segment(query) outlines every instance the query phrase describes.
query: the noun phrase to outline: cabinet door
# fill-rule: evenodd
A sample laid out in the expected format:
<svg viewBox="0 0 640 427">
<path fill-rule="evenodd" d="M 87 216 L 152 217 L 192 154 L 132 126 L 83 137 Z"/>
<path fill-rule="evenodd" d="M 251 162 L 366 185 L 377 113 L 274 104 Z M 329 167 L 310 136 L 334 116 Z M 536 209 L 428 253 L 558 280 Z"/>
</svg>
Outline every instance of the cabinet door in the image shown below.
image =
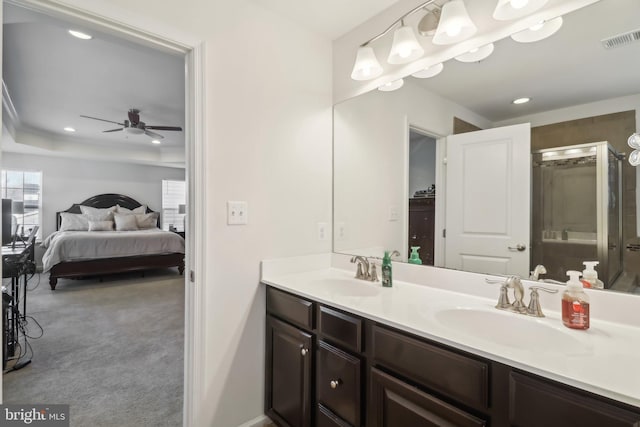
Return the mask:
<svg viewBox="0 0 640 427">
<path fill-rule="evenodd" d="M 574 391 L 565 387 L 517 373 L 512 371 L 510 378 L 510 424 L 515 427 L 535 427 L 539 426 L 552 427 L 577 426 L 586 427 L 636 427 L 640 425 L 640 413 L 632 411 L 606 403 L 583 392 Z"/>
<path fill-rule="evenodd" d="M 311 406 L 313 341 L 312 335 L 267 315 L 266 358 L 266 413 L 282 427 L 311 427 Z"/>
<path fill-rule="evenodd" d="M 485 421 L 465 412 L 387 374 L 372 367 L 371 372 L 371 397 L 370 404 L 373 408 L 371 427 L 431 427 L 435 426 L 442 427 L 481 427 L 486 425 Z"/>
</svg>

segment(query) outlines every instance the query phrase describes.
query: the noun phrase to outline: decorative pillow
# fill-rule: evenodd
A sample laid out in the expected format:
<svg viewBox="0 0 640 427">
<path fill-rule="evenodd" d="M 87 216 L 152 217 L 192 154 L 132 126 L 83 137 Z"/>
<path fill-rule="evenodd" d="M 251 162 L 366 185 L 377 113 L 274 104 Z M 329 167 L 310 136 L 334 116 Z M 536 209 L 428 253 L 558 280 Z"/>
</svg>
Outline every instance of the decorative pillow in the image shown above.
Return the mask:
<svg viewBox="0 0 640 427">
<path fill-rule="evenodd" d="M 116 205 L 116 213 L 121 214 L 145 214 L 146 212 L 147 207 L 146 205 L 142 205 L 136 208 L 131 210 L 127 208 Z"/>
<path fill-rule="evenodd" d="M 140 215 L 141 214 L 135 215 L 137 223 L 138 229 L 148 229 L 157 228 L 157 222 L 159 214 L 158 212 L 152 212 L 151 213 Z"/>
<path fill-rule="evenodd" d="M 113 214 L 117 208 L 117 204 L 109 208 L 103 209 L 86 206 L 81 205 L 80 208 L 82 214 L 89 216 L 92 220 L 99 221 L 108 221 L 113 220 Z"/>
<path fill-rule="evenodd" d="M 119 214 L 115 214 L 114 217 L 115 223 L 115 227 L 117 231 L 129 231 L 138 230 L 138 227 L 136 219 L 136 215 Z"/>
<path fill-rule="evenodd" d="M 113 227 L 114 223 L 113 221 L 94 221 L 90 220 L 88 221 L 89 227 L 88 231 L 113 231 Z"/>
<path fill-rule="evenodd" d="M 60 212 L 61 219 L 61 223 L 59 231 L 89 231 L 89 223 L 87 217 L 81 214 L 77 214 L 65 212 Z"/>
</svg>

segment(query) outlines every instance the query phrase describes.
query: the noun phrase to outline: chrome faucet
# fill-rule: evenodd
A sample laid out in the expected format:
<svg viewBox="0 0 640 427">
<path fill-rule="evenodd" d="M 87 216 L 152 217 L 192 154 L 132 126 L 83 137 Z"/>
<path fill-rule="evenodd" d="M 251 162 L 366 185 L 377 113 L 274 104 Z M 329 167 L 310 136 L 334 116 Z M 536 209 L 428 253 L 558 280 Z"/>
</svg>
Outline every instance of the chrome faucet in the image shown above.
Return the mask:
<svg viewBox="0 0 640 427">
<path fill-rule="evenodd" d="M 533 271 L 531 271 L 529 278 L 531 280 L 538 281 L 540 275 L 548 273 L 544 265 L 539 264 L 538 266 L 537 264 Z"/>
<path fill-rule="evenodd" d="M 371 276 L 369 270 L 370 263 L 366 257 L 362 256 L 353 256 L 350 261 L 352 263 L 356 263 L 357 267 L 355 278 L 365 280 L 371 280 Z"/>
<path fill-rule="evenodd" d="M 531 293 L 529 305 L 525 307 L 524 300 L 524 288 L 519 277 L 515 275 L 511 275 L 504 280 L 485 278 L 486 283 L 501 283 L 499 300 L 495 307 L 502 310 L 512 311 L 518 313 L 528 315 L 535 317 L 545 317 L 541 309 L 539 301 L 539 290 L 551 293 L 557 293 L 558 289 L 551 289 L 535 286 L 530 287 Z M 508 289 L 513 289 L 514 297 L 514 301 L 512 304 L 509 300 L 508 293 Z"/>
</svg>

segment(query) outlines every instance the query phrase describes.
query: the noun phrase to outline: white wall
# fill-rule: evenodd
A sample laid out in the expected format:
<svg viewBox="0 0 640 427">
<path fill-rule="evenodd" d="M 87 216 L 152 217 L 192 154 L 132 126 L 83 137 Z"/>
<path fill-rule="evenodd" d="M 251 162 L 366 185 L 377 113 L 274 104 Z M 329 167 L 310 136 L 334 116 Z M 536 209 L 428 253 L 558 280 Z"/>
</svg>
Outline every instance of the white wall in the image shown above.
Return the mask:
<svg viewBox="0 0 640 427">
<path fill-rule="evenodd" d="M 445 136 L 453 133 L 453 116 L 457 117 L 483 128 L 492 127 L 490 122 L 467 109 L 441 97 L 408 80 L 401 89 L 393 92 L 381 92 L 376 90 L 350 99 L 335 106 L 334 113 L 334 220 L 336 224 L 334 249 L 338 252 L 380 256 L 381 245 L 385 250 L 398 250 L 404 259 L 407 249 L 404 244 L 408 218 L 408 155 L 409 125 L 413 126 L 435 136 Z M 397 220 L 391 220 L 390 209 L 396 209 L 398 216 Z M 344 236 L 340 236 L 340 228 L 344 223 Z"/>
<path fill-rule="evenodd" d="M 56 230 L 55 218 L 56 213 L 97 194 L 114 193 L 127 195 L 157 211 L 161 211 L 162 179 L 185 180 L 184 169 L 110 162 L 105 162 L 26 154 L 3 152 L 1 162 L 2 169 L 42 171 L 42 216 L 43 238 Z M 38 262 L 40 263 L 41 253 Z"/>
<path fill-rule="evenodd" d="M 420 139 L 410 140 L 409 165 L 409 188 L 407 196 L 411 199 L 416 191 L 427 190 L 431 185 L 436 183 L 436 140 L 427 136 L 421 136 Z"/>
<path fill-rule="evenodd" d="M 331 78 L 332 50 L 331 41 L 311 33 L 300 24 L 289 21 L 248 0 L 188 0 L 177 2 L 150 0 L 64 0 L 63 2 L 163 32 L 187 35 L 205 42 L 206 68 L 206 171 L 207 203 L 206 210 L 208 263 L 205 282 L 205 346 L 204 399 L 196 426 L 233 427 L 264 414 L 264 349 L 265 315 L 264 287 L 259 284 L 260 259 L 331 251 L 331 240 L 317 240 L 317 221 L 331 223 Z M 245 226 L 226 226 L 226 200 L 248 200 L 249 224 Z"/>
</svg>

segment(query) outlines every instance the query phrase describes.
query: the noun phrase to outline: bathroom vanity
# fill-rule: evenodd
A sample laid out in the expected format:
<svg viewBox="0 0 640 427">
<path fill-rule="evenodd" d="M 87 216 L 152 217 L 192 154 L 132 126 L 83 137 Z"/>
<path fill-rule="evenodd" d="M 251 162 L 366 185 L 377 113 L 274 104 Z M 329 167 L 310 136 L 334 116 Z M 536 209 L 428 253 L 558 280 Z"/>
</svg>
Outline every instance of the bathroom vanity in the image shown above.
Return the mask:
<svg viewBox="0 0 640 427">
<path fill-rule="evenodd" d="M 605 347 L 614 352 L 620 343 L 606 342 L 618 338 L 607 321 L 594 320 L 592 328 L 587 332 L 564 330 L 551 303 L 557 296 L 549 297 L 542 303 L 548 318 L 537 319 L 493 309 L 495 302 L 478 295 L 471 295 L 398 281 L 388 290 L 378 284 L 353 279 L 353 272 L 334 268 L 304 268 L 297 259 L 295 272 L 264 262 L 262 282 L 266 284 L 266 379 L 265 412 L 279 426 L 510 426 L 640 426 L 640 392 L 636 374 L 624 375 L 625 369 L 598 366 Z M 481 292 L 495 293 L 497 298 L 498 287 L 487 285 Z M 625 340 L 632 346 L 638 344 L 638 337 Z M 640 329 L 632 327 L 626 332 L 632 336 Z"/>
</svg>

